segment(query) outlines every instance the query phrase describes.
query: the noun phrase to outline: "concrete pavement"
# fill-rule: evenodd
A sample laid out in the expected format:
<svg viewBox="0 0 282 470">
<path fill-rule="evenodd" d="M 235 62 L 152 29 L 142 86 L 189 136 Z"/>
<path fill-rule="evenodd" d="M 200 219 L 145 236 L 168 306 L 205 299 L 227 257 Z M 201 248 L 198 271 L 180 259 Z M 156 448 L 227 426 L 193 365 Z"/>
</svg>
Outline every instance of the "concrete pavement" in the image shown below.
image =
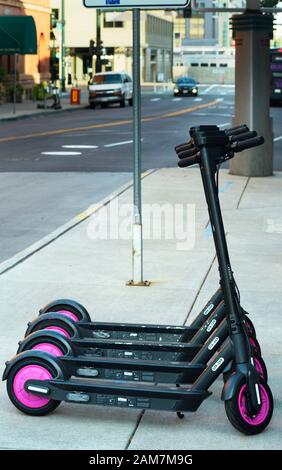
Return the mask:
<svg viewBox="0 0 282 470">
<path fill-rule="evenodd" d="M 79 406 L 63 404 L 51 415 L 37 420 L 20 414 L 8 400 L 4 384 L 0 384 L 0 449 L 248 449 L 281 449 L 282 436 L 281 373 L 282 341 L 281 314 L 282 292 L 281 288 L 282 268 L 282 174 L 277 173 L 271 178 L 252 179 L 232 176 L 223 170 L 220 179 L 221 198 L 233 266 L 241 293 L 243 306 L 250 311 L 269 371 L 269 380 L 275 399 L 275 412 L 268 430 L 259 436 L 247 437 L 240 434 L 228 423 L 220 396 L 222 381 L 218 381 L 212 388 L 213 396 L 194 414 L 187 414 L 184 420 L 178 420 L 174 414 L 147 411 L 143 414 L 138 411 Z M 177 251 L 176 240 L 146 240 L 144 244 L 145 252 L 145 277 L 153 282 L 150 288 L 129 288 L 124 285 L 131 275 L 131 240 L 94 240 L 89 237 L 94 220 L 88 219 L 0 277 L 0 296 L 1 314 L 0 353 L 1 373 L 5 361 L 15 353 L 18 340 L 22 338 L 27 322 L 36 315 L 39 308 L 53 298 L 68 297 L 76 298 L 86 305 L 95 320 L 188 324 L 199 307 L 203 305 L 218 285 L 213 243 L 207 226 L 208 218 L 198 170 L 163 169 L 149 175 L 143 181 L 144 204 L 179 204 L 183 203 L 196 204 L 196 244 L 190 251 Z M 119 204 L 131 203 L 132 188 L 120 195 Z M 144 216 L 144 228 L 148 226 L 149 218 Z"/>
</svg>

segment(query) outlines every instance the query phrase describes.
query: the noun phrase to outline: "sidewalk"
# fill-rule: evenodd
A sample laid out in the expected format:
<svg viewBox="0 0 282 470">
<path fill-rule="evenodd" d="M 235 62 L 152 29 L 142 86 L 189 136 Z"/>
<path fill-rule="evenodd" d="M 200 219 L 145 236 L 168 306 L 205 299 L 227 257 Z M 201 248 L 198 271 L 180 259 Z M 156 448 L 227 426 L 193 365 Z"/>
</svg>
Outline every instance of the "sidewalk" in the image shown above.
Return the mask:
<svg viewBox="0 0 282 470">
<path fill-rule="evenodd" d="M 221 378 L 211 389 L 213 396 L 202 404 L 197 413 L 186 415 L 184 420 L 179 420 L 174 413 L 118 409 L 62 404 L 53 414 L 44 418 L 36 419 L 20 414 L 8 400 L 4 384 L 0 384 L 0 449 L 186 449 L 281 449 L 282 438 L 281 369 L 282 345 L 281 309 L 282 299 L 282 174 L 277 173 L 271 178 L 256 178 L 235 177 L 222 170 L 220 179 L 221 199 L 232 262 L 242 299 L 242 305 L 251 313 L 269 372 L 269 380 L 275 400 L 274 416 L 268 430 L 258 436 L 247 437 L 237 432 L 228 422 L 220 396 L 222 385 Z M 145 278 L 153 282 L 150 288 L 129 288 L 124 285 L 131 276 L 131 242 L 119 240 L 91 240 L 88 235 L 91 218 L 84 221 L 41 250 L 0 277 L 1 320 L 0 347 L 1 374 L 5 361 L 14 355 L 18 341 L 22 338 L 28 321 L 37 315 L 39 308 L 53 298 L 72 297 L 86 305 L 95 321 L 143 322 L 181 324 L 189 324 L 195 313 L 207 300 L 218 285 L 217 265 L 214 259 L 214 248 L 210 232 L 207 228 L 208 217 L 198 169 L 181 170 L 175 169 L 162 169 L 151 174 L 143 179 L 143 200 L 147 204 L 187 203 L 196 205 L 196 245 L 191 251 L 177 251 L 175 240 L 146 240 L 144 244 Z M 119 203 L 132 203 L 132 188 L 124 192 L 119 199 Z M 145 216 L 144 227 L 149 222 Z"/>
<path fill-rule="evenodd" d="M 81 94 L 81 105 L 70 105 L 70 97 L 69 93 L 64 94 L 61 99 L 62 110 L 46 109 L 38 109 L 37 106 L 38 102 L 32 101 L 27 100 L 22 103 L 16 103 L 16 114 L 13 113 L 13 103 L 0 104 L 0 121 L 13 120 L 30 117 L 49 114 L 56 114 L 65 111 L 75 110 L 80 109 L 84 109 L 88 104 L 88 95 L 84 90 Z M 52 105 L 52 100 L 48 100 L 47 103 L 48 106 Z"/>
</svg>

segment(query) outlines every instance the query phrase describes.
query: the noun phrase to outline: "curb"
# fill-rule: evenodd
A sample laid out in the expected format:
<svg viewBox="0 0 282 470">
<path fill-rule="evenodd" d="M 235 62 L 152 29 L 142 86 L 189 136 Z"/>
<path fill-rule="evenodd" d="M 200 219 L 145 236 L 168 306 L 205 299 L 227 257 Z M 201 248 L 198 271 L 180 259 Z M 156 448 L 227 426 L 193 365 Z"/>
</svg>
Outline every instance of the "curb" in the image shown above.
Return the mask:
<svg viewBox="0 0 282 470">
<path fill-rule="evenodd" d="M 129 189 L 133 187 L 133 180 L 121 187 L 100 201 L 79 214 L 69 221 L 41 239 L 2 263 L 0 265 L 0 276 L 4 274 L 23 262 L 59 238 L 91 217 L 95 213 L 109 204 L 115 199 L 124 193 Z M 158 171 L 156 168 L 143 172 L 141 178 L 143 179 Z"/>
<path fill-rule="evenodd" d="M 70 108 L 58 110 L 51 110 L 36 112 L 34 112 L 30 114 L 22 114 L 22 115 L 0 118 L 0 122 L 6 122 L 22 120 L 30 119 L 35 117 L 39 117 L 47 115 L 64 113 L 67 112 L 72 112 L 81 110 L 88 109 L 88 105 L 87 105 L 76 108 Z"/>
</svg>

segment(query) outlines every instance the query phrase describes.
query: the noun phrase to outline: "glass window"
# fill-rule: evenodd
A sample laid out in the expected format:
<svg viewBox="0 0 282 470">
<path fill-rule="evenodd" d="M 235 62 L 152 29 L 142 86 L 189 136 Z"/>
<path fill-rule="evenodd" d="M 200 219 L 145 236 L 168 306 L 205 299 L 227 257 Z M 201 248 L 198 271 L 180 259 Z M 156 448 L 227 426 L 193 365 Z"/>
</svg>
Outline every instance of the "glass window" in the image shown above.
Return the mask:
<svg viewBox="0 0 282 470">
<path fill-rule="evenodd" d="M 93 77 L 92 84 L 102 85 L 103 84 L 113 84 L 122 83 L 122 75 L 120 74 L 103 74 L 99 75 L 96 75 Z"/>
<path fill-rule="evenodd" d="M 204 39 L 205 33 L 204 27 L 205 25 L 204 20 L 205 22 L 204 18 L 196 18 L 196 17 L 190 19 L 190 26 L 189 30 L 190 34 L 190 39 Z"/>
</svg>

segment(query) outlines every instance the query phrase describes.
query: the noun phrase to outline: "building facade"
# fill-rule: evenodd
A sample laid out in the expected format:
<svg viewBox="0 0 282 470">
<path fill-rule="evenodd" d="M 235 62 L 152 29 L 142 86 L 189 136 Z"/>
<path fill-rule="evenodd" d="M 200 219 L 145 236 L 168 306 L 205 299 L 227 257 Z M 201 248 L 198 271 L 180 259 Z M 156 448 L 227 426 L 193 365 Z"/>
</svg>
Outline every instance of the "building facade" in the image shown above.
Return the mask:
<svg viewBox="0 0 282 470">
<path fill-rule="evenodd" d="M 174 79 L 183 74 L 187 74 L 202 83 L 233 83 L 235 71 L 235 52 L 229 23 L 232 13 L 228 12 L 202 12 L 192 11 L 192 18 L 184 18 L 181 10 L 174 19 Z M 243 8 L 245 5 L 245 0 L 206 0 L 204 1 L 197 1 L 193 4 L 198 8 L 205 8 L 224 7 Z"/>
<path fill-rule="evenodd" d="M 93 59 L 89 52 L 89 45 L 91 40 L 96 41 L 96 9 L 85 9 L 82 3 L 75 0 L 67 0 L 65 10 L 65 73 L 68 84 L 86 84 L 95 70 L 95 55 Z M 171 80 L 172 74 L 173 48 L 173 14 L 160 11 L 141 11 L 141 59 L 142 81 L 150 82 Z M 132 66 L 132 12 L 110 12 L 102 11 L 101 20 L 101 40 L 103 44 L 102 71 L 123 71 L 131 74 Z M 57 23 L 52 32 L 51 51 L 53 48 L 53 55 L 59 62 L 62 36 L 61 25 L 61 0 L 51 0 L 53 17 L 58 19 Z"/>
<path fill-rule="evenodd" d="M 18 80 L 26 87 L 32 87 L 33 85 L 49 79 L 50 47 L 50 0 L 0 0 L 0 15 L 24 15 L 33 16 L 36 25 L 37 33 L 38 51 L 37 55 L 27 55 L 18 57 L 18 61 L 16 66 L 18 74 Z M 12 56 L 0 56 L 0 67 L 8 77 L 14 73 L 14 61 Z"/>
</svg>

